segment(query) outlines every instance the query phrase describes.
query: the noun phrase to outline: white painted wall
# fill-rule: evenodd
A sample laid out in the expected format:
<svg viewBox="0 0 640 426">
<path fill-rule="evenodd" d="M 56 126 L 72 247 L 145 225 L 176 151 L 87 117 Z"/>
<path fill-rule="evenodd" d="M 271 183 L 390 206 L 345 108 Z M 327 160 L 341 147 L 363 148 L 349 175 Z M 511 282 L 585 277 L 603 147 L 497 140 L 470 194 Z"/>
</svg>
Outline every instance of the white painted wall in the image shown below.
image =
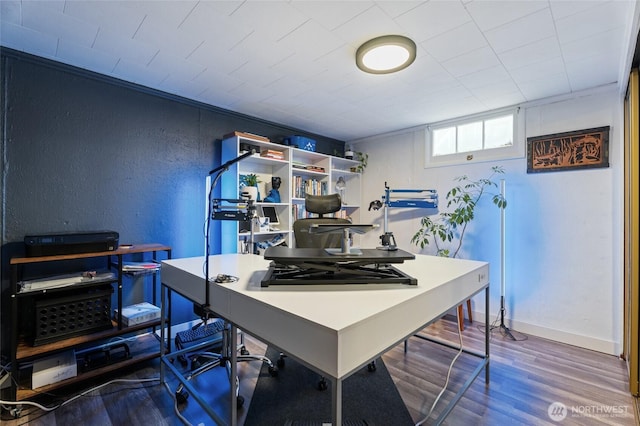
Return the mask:
<svg viewBox="0 0 640 426">
<path fill-rule="evenodd" d="M 521 333 L 535 335 L 612 354 L 619 354 L 621 349 L 623 292 L 622 278 L 623 186 L 623 159 L 622 99 L 614 86 L 524 107 L 527 137 L 610 125 L 610 168 L 531 174 L 526 174 L 526 158 L 503 161 L 424 169 L 424 129 L 411 129 L 354 142 L 355 149 L 369 154 L 369 165 L 363 174 L 361 222 L 382 223 L 383 211 L 368 211 L 369 202 L 383 196 L 385 180 L 392 189 L 433 188 L 438 190 L 441 199 L 440 210 L 446 210 L 445 195 L 454 184 L 454 177 L 467 175 L 472 179 L 487 177 L 493 164 L 504 166 L 508 206 L 506 210 L 506 311 L 508 326 Z M 500 308 L 500 211 L 486 198 L 468 232 L 462 257 L 488 261 L 491 268 L 491 320 L 496 319 Z M 422 251 L 409 242 L 426 210 L 390 209 L 390 227 L 400 248 L 417 253 Z M 478 296 L 472 301 L 475 318 L 484 319 L 484 296 Z M 363 247 L 379 245 L 379 233 L 369 233 L 360 240 Z M 429 245 L 421 253 L 435 253 Z"/>
</svg>

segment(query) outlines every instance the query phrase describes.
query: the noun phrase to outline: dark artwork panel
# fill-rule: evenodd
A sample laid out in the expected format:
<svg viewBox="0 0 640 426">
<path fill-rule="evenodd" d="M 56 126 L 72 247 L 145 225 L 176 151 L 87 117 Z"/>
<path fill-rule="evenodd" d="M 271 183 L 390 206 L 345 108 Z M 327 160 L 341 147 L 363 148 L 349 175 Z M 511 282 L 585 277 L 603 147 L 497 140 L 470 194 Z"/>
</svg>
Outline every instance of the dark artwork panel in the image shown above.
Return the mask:
<svg viewBox="0 0 640 426">
<path fill-rule="evenodd" d="M 527 173 L 532 173 L 593 168 L 609 167 L 609 126 L 527 138 Z"/>
</svg>

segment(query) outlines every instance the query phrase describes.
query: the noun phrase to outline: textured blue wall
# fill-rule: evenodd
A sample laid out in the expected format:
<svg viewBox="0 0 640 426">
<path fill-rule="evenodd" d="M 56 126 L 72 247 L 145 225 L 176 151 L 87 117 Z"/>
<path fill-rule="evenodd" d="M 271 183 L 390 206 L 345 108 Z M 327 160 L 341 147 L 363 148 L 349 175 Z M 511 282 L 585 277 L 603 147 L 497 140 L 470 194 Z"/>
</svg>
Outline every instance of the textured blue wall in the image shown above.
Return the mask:
<svg viewBox="0 0 640 426">
<path fill-rule="evenodd" d="M 2 218 L 0 240 L 3 250 L 3 296 L 7 288 L 7 259 L 27 234 L 97 230 L 107 229 L 119 232 L 121 243 L 159 242 L 173 247 L 173 258 L 203 255 L 204 243 L 203 227 L 206 195 L 205 180 L 210 170 L 220 164 L 220 144 L 215 141 L 235 130 L 247 131 L 276 139 L 291 134 L 304 134 L 297 130 L 178 98 L 63 65 L 3 49 L 2 60 Z M 317 136 L 320 146 L 329 151 L 344 146 L 343 142 Z M 185 303 L 173 310 L 178 320 L 191 315 L 191 306 Z M 219 253 L 218 224 L 212 224 L 212 253 Z"/>
</svg>

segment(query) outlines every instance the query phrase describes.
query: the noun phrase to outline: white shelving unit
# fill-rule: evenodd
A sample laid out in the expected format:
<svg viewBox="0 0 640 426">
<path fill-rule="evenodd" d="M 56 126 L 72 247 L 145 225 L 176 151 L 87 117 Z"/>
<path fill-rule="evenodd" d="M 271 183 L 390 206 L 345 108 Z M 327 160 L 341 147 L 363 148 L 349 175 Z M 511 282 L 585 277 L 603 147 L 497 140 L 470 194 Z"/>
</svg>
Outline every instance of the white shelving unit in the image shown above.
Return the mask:
<svg viewBox="0 0 640 426">
<path fill-rule="evenodd" d="M 227 172 L 223 174 L 220 182 L 221 190 L 221 198 L 236 199 L 240 197 L 240 183 L 241 175 L 256 174 L 260 180 L 259 189 L 260 198 L 256 204 L 259 216 L 263 205 L 274 206 L 280 221 L 275 230 L 265 231 L 257 231 L 254 226 L 254 242 L 271 239 L 278 235 L 282 236 L 288 246 L 295 247 L 295 239 L 292 231 L 296 212 L 304 211 L 304 192 L 329 194 L 336 192 L 336 183 L 341 176 L 346 182 L 345 198 L 346 203 L 339 215 L 350 216 L 355 223 L 359 220 L 361 174 L 353 170 L 360 164 L 357 160 L 350 160 L 273 143 L 261 138 L 236 132 L 234 136 L 227 137 L 222 142 L 222 162 L 224 163 L 237 157 L 245 152 L 240 149 L 246 145 L 256 147 L 259 151 L 270 150 L 283 152 L 283 159 L 266 158 L 257 153 L 231 166 Z M 241 228 L 246 228 L 246 224 L 233 221 L 221 221 L 221 253 L 236 253 L 243 252 L 243 246 L 250 236 L 249 232 L 240 232 Z M 271 191 L 271 179 L 276 176 L 281 178 L 281 185 L 278 191 L 281 199 L 281 203 L 266 203 L 262 201 Z"/>
</svg>

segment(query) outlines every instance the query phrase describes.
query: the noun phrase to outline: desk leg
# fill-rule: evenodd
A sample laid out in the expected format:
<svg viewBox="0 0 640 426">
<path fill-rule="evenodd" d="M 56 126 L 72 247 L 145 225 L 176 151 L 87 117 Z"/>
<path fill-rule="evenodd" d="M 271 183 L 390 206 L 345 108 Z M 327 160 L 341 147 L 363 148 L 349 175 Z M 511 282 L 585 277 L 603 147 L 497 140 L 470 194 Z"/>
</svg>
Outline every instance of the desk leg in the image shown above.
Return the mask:
<svg viewBox="0 0 640 426">
<path fill-rule="evenodd" d="M 489 385 L 490 377 L 490 363 L 488 362 L 490 354 L 490 331 L 489 306 L 490 300 L 489 289 L 489 285 L 485 290 L 485 358 L 487 361 L 485 365 L 485 383 L 487 387 Z"/>
<path fill-rule="evenodd" d="M 161 284 L 161 310 L 160 337 L 160 356 L 162 360 L 167 355 L 165 352 L 165 344 L 166 332 L 165 328 L 166 324 L 165 319 L 165 309 L 166 311 L 165 294 L 166 290 L 164 285 Z M 164 364 L 162 361 L 160 364 L 160 383 L 164 385 L 165 381 L 165 371 Z"/>
<path fill-rule="evenodd" d="M 231 371 L 229 376 L 230 384 L 230 404 L 231 402 L 230 411 L 230 425 L 235 426 L 237 425 L 237 396 L 239 391 L 238 386 L 237 373 L 237 336 L 238 334 L 236 326 L 232 324 L 231 327 L 231 343 L 227 350 L 229 350 L 230 354 Z"/>
<path fill-rule="evenodd" d="M 160 358 L 163 359 L 170 357 L 171 349 L 171 289 L 166 287 L 161 283 L 161 298 L 160 305 L 161 303 L 160 330 Z M 160 382 L 165 385 L 165 367 L 163 361 L 160 364 Z"/>
<path fill-rule="evenodd" d="M 332 378 L 332 412 L 333 426 L 342 426 L 342 380 Z"/>
</svg>

